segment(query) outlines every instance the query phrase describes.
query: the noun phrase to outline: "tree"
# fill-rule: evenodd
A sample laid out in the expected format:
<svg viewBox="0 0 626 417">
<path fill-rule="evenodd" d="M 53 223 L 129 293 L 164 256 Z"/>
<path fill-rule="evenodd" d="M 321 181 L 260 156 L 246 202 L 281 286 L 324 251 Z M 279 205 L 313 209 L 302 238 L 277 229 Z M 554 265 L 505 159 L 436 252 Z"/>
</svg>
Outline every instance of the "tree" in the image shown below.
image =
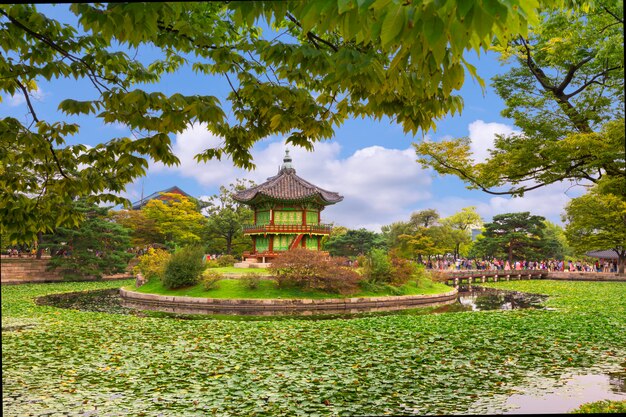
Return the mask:
<svg viewBox="0 0 626 417">
<path fill-rule="evenodd" d="M 373 248 L 380 248 L 384 247 L 384 240 L 380 234 L 362 228 L 357 230 L 349 230 L 344 234 L 333 237 L 328 240 L 324 248 L 326 250 L 333 256 L 354 257 L 368 253 Z"/>
<path fill-rule="evenodd" d="M 210 250 L 220 253 L 232 254 L 234 250 L 239 256 L 246 249 L 251 249 L 251 240 L 243 235 L 243 225 L 252 223 L 254 218 L 254 214 L 252 210 L 246 206 L 237 202 L 233 198 L 233 194 L 238 191 L 254 186 L 256 184 L 249 180 L 245 180 L 237 179 L 235 183 L 230 184 L 228 188 L 221 186 L 219 194 L 211 196 L 206 203 L 206 209 L 209 214 L 208 221 L 208 230 L 209 236 L 212 240 L 210 244 Z"/>
<path fill-rule="evenodd" d="M 532 215 L 528 212 L 523 212 L 519 213 L 510 213 L 493 216 L 492 222 L 485 224 L 485 230 L 482 234 L 483 238 L 475 242 L 475 252 L 497 257 L 504 256 L 508 257 L 509 264 L 515 259 L 519 260 L 528 259 L 536 259 L 540 257 L 539 250 L 542 244 L 543 230 L 545 227 L 544 218 L 540 216 Z"/>
<path fill-rule="evenodd" d="M 571 200 L 566 207 L 566 214 L 563 218 L 567 223 L 565 232 L 569 243 L 574 249 L 581 252 L 595 250 L 611 249 L 618 255 L 619 265 L 619 273 L 623 275 L 626 261 L 626 180 L 622 178 L 609 181 L 605 180 L 592 188 L 587 194 Z"/>
<path fill-rule="evenodd" d="M 412 213 L 409 223 L 415 227 L 422 227 L 427 228 L 435 224 L 440 217 L 439 213 L 434 209 L 427 209 L 416 212 Z"/>
<path fill-rule="evenodd" d="M 415 225 L 408 222 L 398 221 L 400 222 L 395 222 L 389 225 L 385 225 L 381 227 L 382 235 L 387 245 L 391 249 L 396 248 L 402 243 L 400 237 L 404 235 L 411 235 L 416 232 L 417 229 Z"/>
<path fill-rule="evenodd" d="M 130 247 L 130 230 L 118 225 L 107 218 L 108 208 L 100 207 L 83 199 L 74 202 L 74 209 L 83 215 L 84 219 L 79 227 L 73 228 L 58 227 L 53 234 L 43 235 L 42 246 L 50 249 L 51 255 L 50 266 L 61 271 L 66 278 L 102 277 L 102 275 L 123 272 L 133 254 L 126 252 Z"/>
<path fill-rule="evenodd" d="M 416 257 L 421 262 L 423 255 L 432 255 L 435 248 L 435 243 L 430 236 L 428 236 L 427 227 L 420 227 L 418 230 L 411 234 L 403 234 L 398 237 L 399 243 L 397 247 L 399 255 L 407 259 L 413 259 Z"/>
<path fill-rule="evenodd" d="M 474 206 L 461 208 L 461 211 L 441 220 L 441 223 L 452 228 L 451 238 L 454 242 L 454 257 L 459 258 L 460 249 L 461 245 L 468 245 L 471 241 L 471 228 L 482 227 L 483 222 L 480 216 L 476 211 Z"/>
<path fill-rule="evenodd" d="M 165 244 L 165 236 L 159 232 L 155 219 L 146 217 L 146 212 L 142 210 L 121 210 L 117 211 L 113 211 L 109 214 L 114 221 L 122 226 L 131 230 L 131 242 L 133 246 L 145 246 L 157 243 L 160 244 Z"/>
<path fill-rule="evenodd" d="M 126 185 L 146 172 L 148 158 L 169 165 L 179 163 L 170 146 L 170 136 L 197 122 L 223 138 L 222 145 L 197 154 L 198 161 L 229 156 L 238 167 L 253 168 L 250 148 L 258 141 L 273 134 L 285 135 L 289 143 L 310 149 L 314 142 L 333 136 L 334 128 L 350 117 L 391 117 L 409 133 L 434 128 L 436 120 L 461 111 L 463 99 L 453 94 L 464 82 L 465 70 L 484 84 L 463 56 L 466 50 L 484 51 L 494 38 L 505 44 L 518 34 L 526 38 L 528 24 L 536 24 L 540 7 L 560 5 L 562 0 L 544 0 L 536 4 L 521 1 L 519 5 L 498 1 L 472 2 L 348 1 L 341 0 L 300 2 L 78 3 L 68 6 L 78 19 L 78 29 L 38 11 L 35 5 L 12 4 L 0 5 L 0 69 L 0 92 L 24 96 L 29 112 L 29 121 L 6 116 L 0 122 L 0 190 L 0 218 L 12 239 L 32 242 L 38 232 L 51 231 L 56 225 L 75 226 L 81 216 L 68 208 L 73 198 L 86 197 L 95 202 L 130 203 L 117 195 Z M 42 119 L 32 98 L 38 82 L 60 78 L 73 79 L 90 84 L 91 92 L 80 86 L 81 96 L 71 95 L 58 104 L 63 115 L 94 116 L 106 123 L 120 123 L 133 130 L 133 137 L 105 139 L 97 146 L 69 145 L 67 138 L 80 132 L 79 124 Z M 163 74 L 177 71 L 183 65 L 189 65 L 198 73 L 220 76 L 233 88 L 224 102 L 212 95 L 149 92 L 141 86 L 158 82 Z M 135 53 L 145 45 L 161 53 L 153 62 L 141 62 Z M 261 37 L 260 20 L 289 36 Z M 41 212 L 52 213 L 48 219 L 37 216 Z"/>
<path fill-rule="evenodd" d="M 163 200 L 159 199 L 150 200 L 142 209 L 147 219 L 153 221 L 156 226 L 156 230 L 164 237 L 165 244 L 171 246 L 182 246 L 200 244 L 205 236 L 207 231 L 207 220 L 199 211 L 197 202 L 177 193 L 162 193 Z"/>
<path fill-rule="evenodd" d="M 435 169 L 439 173 L 456 175 L 468 184 L 468 188 L 480 189 L 491 194 L 523 195 L 525 192 L 564 180 L 596 182 L 604 176 L 626 176 L 623 158 L 625 151 L 624 124 L 624 57 L 623 6 L 621 2 L 602 0 L 594 3 L 594 7 L 583 7 L 571 13 L 549 10 L 543 14 L 541 22 L 533 26 L 528 36 L 516 36 L 507 43 L 494 46 L 506 62 L 513 60 L 517 64 L 504 75 L 493 78 L 495 89 L 507 106 L 501 115 L 513 119 L 521 133 L 498 136 L 486 161 L 475 161 L 470 150 L 470 138 L 463 138 L 438 142 L 425 142 L 415 145 L 421 164 Z"/>
<path fill-rule="evenodd" d="M 571 250 L 568 244 L 564 229 L 562 227 L 547 220 L 543 220 L 545 225 L 542 251 L 545 258 L 552 259 L 563 259 L 567 256 L 571 256 L 572 254 Z"/>
</svg>

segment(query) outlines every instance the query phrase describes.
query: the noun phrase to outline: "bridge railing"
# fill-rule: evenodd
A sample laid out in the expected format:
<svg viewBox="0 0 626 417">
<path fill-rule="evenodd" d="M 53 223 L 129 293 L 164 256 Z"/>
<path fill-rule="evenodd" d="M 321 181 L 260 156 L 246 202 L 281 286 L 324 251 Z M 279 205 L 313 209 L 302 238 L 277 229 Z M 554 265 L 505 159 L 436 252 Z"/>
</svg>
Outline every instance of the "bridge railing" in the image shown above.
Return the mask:
<svg viewBox="0 0 626 417">
<path fill-rule="evenodd" d="M 450 278 L 461 277 L 469 277 L 492 276 L 521 275 L 543 275 L 548 273 L 550 271 L 544 270 L 537 270 L 528 269 L 524 270 L 464 270 L 460 271 L 438 270 L 432 270 L 444 274 Z"/>
</svg>

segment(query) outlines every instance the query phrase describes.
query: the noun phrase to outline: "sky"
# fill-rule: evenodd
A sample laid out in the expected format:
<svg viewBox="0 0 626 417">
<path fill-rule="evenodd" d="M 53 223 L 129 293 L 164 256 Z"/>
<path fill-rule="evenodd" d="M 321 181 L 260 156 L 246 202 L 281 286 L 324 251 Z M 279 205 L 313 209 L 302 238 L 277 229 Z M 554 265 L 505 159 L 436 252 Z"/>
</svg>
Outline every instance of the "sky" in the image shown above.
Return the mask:
<svg viewBox="0 0 626 417">
<path fill-rule="evenodd" d="M 351 119 L 336 129 L 333 139 L 316 143 L 313 153 L 294 146 L 288 146 L 297 175 L 322 188 L 337 192 L 344 197 L 342 202 L 326 208 L 322 213 L 322 222 L 354 228 L 364 228 L 379 232 L 382 225 L 408 220 L 412 212 L 433 208 L 444 218 L 472 205 L 487 223 L 496 214 L 529 211 L 560 225 L 564 207 L 571 198 L 581 195 L 584 190 L 567 182 L 555 184 L 528 192 L 523 198 L 496 196 L 477 190 L 468 190 L 461 180 L 453 176 L 440 176 L 430 169 L 424 169 L 416 161 L 417 157 L 411 143 L 425 139 L 436 141 L 453 137 L 469 136 L 475 160 L 484 159 L 497 134 L 506 134 L 518 131 L 513 121 L 500 115 L 505 105 L 490 85 L 490 78 L 506 71 L 493 52 L 479 56 L 469 54 L 465 57 L 478 68 L 478 74 L 488 83 L 485 92 L 467 73 L 464 86 L 456 93 L 463 97 L 465 105 L 461 115 L 449 116 L 437 122 L 436 131 L 418 132 L 416 136 L 403 133 L 401 126 L 385 118 L 379 121 L 371 119 Z M 176 135 L 171 135 L 173 151 L 181 161 L 180 165 L 169 167 L 151 161 L 147 175 L 128 185 L 123 195 L 133 202 L 154 192 L 177 186 L 194 197 L 205 198 L 218 192 L 221 185 L 227 186 L 238 178 L 247 178 L 259 183 L 276 174 L 285 154 L 284 137 L 271 136 L 256 144 L 252 150 L 256 170 L 248 171 L 234 167 L 229 158 L 201 163 L 194 161 L 194 155 L 219 143 L 220 139 L 197 123 Z M 91 85 L 84 81 L 62 79 L 40 83 L 34 105 L 39 117 L 46 120 L 76 122 L 82 126 L 79 134 L 69 139 L 68 144 L 81 143 L 92 146 L 111 138 L 127 136 L 129 132 L 126 126 L 106 124 L 96 117 L 69 117 L 57 110 L 59 102 L 70 97 L 80 100 L 93 99 L 96 93 Z M 216 77 L 198 76 L 187 67 L 180 72 L 164 76 L 160 83 L 142 88 L 167 94 L 209 94 L 224 98 L 230 90 L 226 81 Z M 23 96 L 3 96 L 0 105 L 0 117 L 12 116 L 28 121 L 28 111 Z M 40 5 L 39 9 L 49 12 L 51 16 L 76 26 L 76 18 L 67 9 L 67 5 Z M 152 59 L 155 55 L 151 48 L 141 48 L 138 53 L 139 59 Z"/>
</svg>

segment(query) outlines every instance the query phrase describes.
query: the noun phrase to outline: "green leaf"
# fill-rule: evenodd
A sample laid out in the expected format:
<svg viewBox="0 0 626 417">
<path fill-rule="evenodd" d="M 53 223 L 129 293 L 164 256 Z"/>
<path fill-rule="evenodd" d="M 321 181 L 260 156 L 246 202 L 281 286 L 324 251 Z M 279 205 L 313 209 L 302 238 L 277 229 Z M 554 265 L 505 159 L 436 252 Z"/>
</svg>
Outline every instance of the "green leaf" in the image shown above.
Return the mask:
<svg viewBox="0 0 626 417">
<path fill-rule="evenodd" d="M 396 6 L 387 12 L 384 18 L 380 34 L 381 44 L 383 48 L 385 48 L 396 39 L 397 35 L 401 33 L 405 25 L 406 19 L 406 15 L 405 8 L 401 6 Z"/>
</svg>

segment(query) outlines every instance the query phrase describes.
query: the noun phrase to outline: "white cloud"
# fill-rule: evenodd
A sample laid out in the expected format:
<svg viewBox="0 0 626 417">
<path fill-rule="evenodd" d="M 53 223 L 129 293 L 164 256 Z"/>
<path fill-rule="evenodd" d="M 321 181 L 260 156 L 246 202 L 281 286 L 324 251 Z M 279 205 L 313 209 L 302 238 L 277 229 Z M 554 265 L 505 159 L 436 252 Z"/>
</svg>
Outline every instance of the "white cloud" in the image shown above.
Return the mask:
<svg viewBox="0 0 626 417">
<path fill-rule="evenodd" d="M 493 196 L 477 191 L 464 191 L 457 196 L 449 195 L 435 200 L 432 196 L 432 182 L 431 171 L 422 169 L 416 160 L 413 148 L 401 150 L 375 146 L 365 147 L 345 156 L 341 155 L 341 146 L 336 142 L 318 142 L 313 153 L 298 147 L 288 146 L 295 167 L 299 176 L 322 188 L 340 193 L 345 199 L 341 202 L 327 207 L 322 214 L 322 221 L 354 228 L 362 227 L 376 231 L 380 231 L 380 226 L 397 221 L 406 221 L 412 212 L 426 208 L 436 208 L 444 218 L 468 206 L 475 206 L 485 221 L 490 221 L 494 214 L 529 211 L 533 214 L 541 215 L 556 223 L 561 223 L 560 218 L 568 201 L 584 191 L 581 187 L 572 188 L 569 182 L 554 184 L 528 192 L 523 198 L 513 198 L 506 196 Z M 206 194 L 212 194 L 217 187 L 231 183 L 238 178 L 246 178 L 261 183 L 278 172 L 284 155 L 285 145 L 283 140 L 272 138 L 257 143 L 252 149 L 253 160 L 257 167 L 253 172 L 234 167 L 230 157 L 199 164 L 193 157 L 207 148 L 221 145 L 222 140 L 201 125 L 195 125 L 176 136 L 172 148 L 182 163 L 176 167 L 166 167 L 159 163 L 151 163 L 149 173 L 174 173 L 185 177 L 192 178 L 207 189 Z M 478 120 L 469 125 L 472 149 L 478 157 L 484 158 L 497 133 L 506 134 L 515 132 L 512 127 L 498 123 L 488 123 Z"/>
<path fill-rule="evenodd" d="M 364 227 L 376 230 L 382 225 L 408 217 L 414 203 L 430 198 L 431 176 L 416 163 L 414 150 L 410 148 L 403 150 L 390 149 L 379 146 L 365 147 L 344 158 L 340 158 L 341 146 L 335 142 L 321 142 L 316 144 L 314 152 L 307 152 L 304 148 L 288 146 L 298 175 L 324 189 L 338 192 L 345 197 L 343 201 L 326 209 L 322 214 L 323 220 L 353 228 Z M 158 163 L 151 164 L 150 172 L 162 172 L 173 171 L 183 176 L 193 178 L 204 186 L 217 186 L 231 183 L 237 178 L 247 178 L 260 183 L 277 173 L 284 155 L 285 145 L 283 140 L 265 141 L 258 144 L 251 150 L 257 168 L 250 172 L 234 167 L 230 158 L 225 158 L 221 161 L 214 160 L 204 163 L 197 163 L 194 158 L 196 154 L 210 147 L 219 146 L 222 140 L 200 125 L 195 125 L 177 136 L 172 148 L 182 163 L 177 167 L 167 167 Z"/>
<path fill-rule="evenodd" d="M 20 93 L 17 93 L 10 96 L 5 97 L 5 99 L 7 103 L 10 107 L 15 107 L 19 106 L 24 103 L 25 103 L 25 99 L 24 95 Z"/>
<path fill-rule="evenodd" d="M 504 134 L 521 133 L 508 125 L 499 123 L 487 123 L 481 120 L 477 120 L 469 124 L 469 137 L 471 140 L 470 148 L 474 156 L 474 160 L 477 162 L 482 162 L 489 157 L 489 149 L 493 148 L 494 142 L 497 134 Z"/>
<path fill-rule="evenodd" d="M 21 91 L 10 96 L 6 96 L 5 99 L 9 107 L 16 107 L 26 103 L 26 99 Z M 39 86 L 37 89 L 30 91 L 30 96 L 32 101 L 42 101 L 47 94 Z"/>
</svg>

